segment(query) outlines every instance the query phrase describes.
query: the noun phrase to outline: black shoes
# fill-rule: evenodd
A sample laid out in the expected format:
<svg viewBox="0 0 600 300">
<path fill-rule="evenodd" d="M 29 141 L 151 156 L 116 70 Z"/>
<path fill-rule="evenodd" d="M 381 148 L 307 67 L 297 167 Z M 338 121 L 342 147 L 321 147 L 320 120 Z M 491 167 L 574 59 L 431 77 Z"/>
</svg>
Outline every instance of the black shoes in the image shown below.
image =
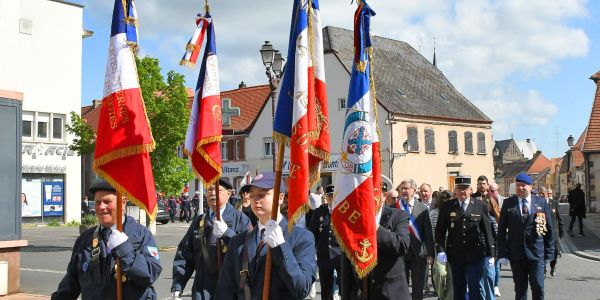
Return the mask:
<svg viewBox="0 0 600 300">
<path fill-rule="evenodd" d="M 552 268 L 550 274 L 550 275 L 554 277 L 556 274 L 556 268 Z"/>
</svg>

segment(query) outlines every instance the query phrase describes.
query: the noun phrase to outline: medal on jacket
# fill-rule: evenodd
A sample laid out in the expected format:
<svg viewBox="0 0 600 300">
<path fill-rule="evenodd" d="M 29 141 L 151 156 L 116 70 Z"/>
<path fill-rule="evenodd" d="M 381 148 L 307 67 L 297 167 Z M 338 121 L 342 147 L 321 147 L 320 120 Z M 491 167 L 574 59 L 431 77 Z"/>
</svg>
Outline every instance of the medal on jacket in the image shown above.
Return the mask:
<svg viewBox="0 0 600 300">
<path fill-rule="evenodd" d="M 100 253 L 99 240 L 99 225 L 94 232 L 93 236 L 92 245 L 92 253 L 91 251 L 92 257 L 92 261 L 93 263 L 97 263 L 99 260 Z"/>
</svg>

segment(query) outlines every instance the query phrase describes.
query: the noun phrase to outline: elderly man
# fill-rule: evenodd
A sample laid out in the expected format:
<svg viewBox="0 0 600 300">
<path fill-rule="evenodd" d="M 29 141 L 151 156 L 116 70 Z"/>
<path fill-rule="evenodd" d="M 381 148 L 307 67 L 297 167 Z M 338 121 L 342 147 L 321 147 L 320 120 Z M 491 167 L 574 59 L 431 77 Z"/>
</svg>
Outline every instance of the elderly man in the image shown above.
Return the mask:
<svg viewBox="0 0 600 300">
<path fill-rule="evenodd" d="M 501 209 L 497 237 L 498 255 L 501 264 L 505 264 L 509 259 L 513 275 L 513 281 L 515 285 L 515 299 L 527 299 L 528 281 L 531 285 L 533 300 L 544 299 L 544 274 L 545 262 L 551 260 L 554 256 L 554 231 L 551 211 L 546 200 L 531 193 L 533 180 L 528 175 L 521 173 L 516 176 L 516 195 L 505 199 Z"/>
<path fill-rule="evenodd" d="M 560 242 L 559 242 L 563 235 L 564 224 L 559 210 L 559 205 L 558 201 L 552 198 L 552 191 L 545 188 L 544 186 L 539 189 L 540 193 L 540 197 L 544 198 L 547 202 L 551 210 L 552 214 L 553 227 L 555 240 L 554 245 L 554 255 L 550 263 L 551 270 L 550 273 L 551 277 L 556 275 L 556 269 L 557 261 L 561 251 Z M 546 274 L 546 268 L 544 273 Z"/>
<path fill-rule="evenodd" d="M 437 258 L 439 262 L 444 264 L 448 262 L 450 266 L 453 284 L 453 291 L 454 299 L 464 299 L 468 287 L 468 295 L 470 300 L 485 299 L 486 295 L 481 283 L 484 272 L 484 266 L 493 266 L 495 253 L 494 243 L 488 210 L 485 204 L 481 201 L 471 197 L 471 178 L 467 176 L 456 176 L 455 181 L 455 192 L 457 198 L 444 202 L 440 208 L 435 236 L 438 253 Z"/>
<path fill-rule="evenodd" d="M 399 197 L 399 193 L 395 190 L 394 190 L 387 192 L 385 198 L 385 205 L 392 208 L 396 208 L 398 204 Z"/>
<path fill-rule="evenodd" d="M 209 299 L 214 297 L 218 277 L 217 266 L 217 238 L 223 242 L 222 252 L 226 253 L 228 241 L 234 235 L 252 228 L 249 218 L 242 212 L 236 209 L 229 203 L 232 187 L 228 182 L 220 179 L 218 191 L 213 184 L 207 190 L 209 212 L 195 218 L 178 246 L 173 263 L 173 276 L 171 290 L 173 298 L 179 298 L 191 276 L 195 272 L 194 282 L 192 288 L 192 300 Z M 221 220 L 216 219 L 216 212 L 219 208 Z M 217 206 L 216 193 L 219 193 L 219 202 Z"/>
<path fill-rule="evenodd" d="M 271 220 L 272 205 L 274 200 L 283 203 L 285 187 L 281 183 L 279 195 L 274 195 L 275 174 L 270 172 L 257 175 L 251 184 L 250 191 L 252 195 L 251 208 L 259 220 L 257 228 L 242 233 L 232 237 L 219 277 L 216 293 L 216 299 L 260 299 L 262 294 L 266 263 L 267 243 L 271 250 L 272 268 L 270 286 L 270 299 L 303 299 L 308 295 L 312 284 L 316 279 L 315 243 L 313 235 L 305 229 L 295 225 L 288 231 L 288 222 L 278 210 L 277 215 L 277 221 Z"/>
<path fill-rule="evenodd" d="M 52 294 L 52 300 L 69 299 L 76 300 L 81 293 L 82 299 L 117 299 L 116 291 L 115 266 L 116 259 L 120 259 L 121 265 L 122 295 L 124 299 L 158 299 L 152 285 L 159 276 L 162 270 L 160 263 L 158 249 L 151 232 L 144 226 L 137 223 L 135 219 L 128 216 L 123 217 L 123 232 L 116 230 L 117 214 L 117 206 L 121 205 L 125 212 L 126 199 L 119 203 L 117 199 L 117 191 L 107 182 L 101 179 L 92 185 L 89 191 L 95 198 L 95 211 L 100 225 L 89 229 L 82 233 L 75 243 L 65 276 L 61 281 L 56 292 Z"/>
<path fill-rule="evenodd" d="M 423 183 L 419 188 L 419 197 L 420 195 L 419 201 L 424 204 L 427 208 L 429 210 L 431 209 L 432 199 L 432 189 L 430 185 L 426 183 Z"/>
<path fill-rule="evenodd" d="M 397 202 L 397 207 L 408 213 L 410 220 L 409 225 L 410 233 L 410 247 L 405 259 L 407 281 L 409 277 L 412 283 L 412 299 L 422 299 L 424 285 L 426 281 L 426 271 L 427 265 L 433 263 L 434 245 L 432 231 L 432 227 L 427 207 L 422 203 L 418 201 L 415 193 L 417 186 L 415 181 L 411 179 L 406 179 L 395 189 L 399 192 L 401 200 Z"/>
</svg>

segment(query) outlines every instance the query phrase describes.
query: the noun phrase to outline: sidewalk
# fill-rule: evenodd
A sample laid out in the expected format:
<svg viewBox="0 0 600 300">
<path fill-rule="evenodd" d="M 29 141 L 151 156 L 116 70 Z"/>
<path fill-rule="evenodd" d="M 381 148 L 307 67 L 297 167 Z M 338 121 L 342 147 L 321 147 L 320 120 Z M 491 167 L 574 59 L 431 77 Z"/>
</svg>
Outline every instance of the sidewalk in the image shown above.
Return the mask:
<svg viewBox="0 0 600 300">
<path fill-rule="evenodd" d="M 577 256 L 591 260 L 600 261 L 600 213 L 587 213 L 586 219 L 583 219 L 585 236 L 581 237 L 578 236 L 579 230 L 577 219 L 575 222 L 573 228 L 574 237 L 568 234 L 569 225 L 572 218 L 568 214 L 568 205 L 560 205 L 561 216 L 564 223 L 564 234 L 561 242 L 563 247 L 563 252 L 570 252 Z"/>
<path fill-rule="evenodd" d="M 46 300 L 51 298 L 48 296 L 20 293 L 16 293 L 18 294 L 13 294 L 5 296 L 0 296 L 0 300 Z"/>
</svg>

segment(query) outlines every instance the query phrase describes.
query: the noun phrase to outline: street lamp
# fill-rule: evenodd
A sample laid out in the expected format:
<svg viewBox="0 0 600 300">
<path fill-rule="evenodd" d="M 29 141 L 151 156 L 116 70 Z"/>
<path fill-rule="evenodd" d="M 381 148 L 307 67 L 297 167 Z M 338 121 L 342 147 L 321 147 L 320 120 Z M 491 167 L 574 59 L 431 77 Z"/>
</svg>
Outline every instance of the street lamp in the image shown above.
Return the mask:
<svg viewBox="0 0 600 300">
<path fill-rule="evenodd" d="M 574 144 L 574 139 L 572 135 L 569 135 L 569 137 L 567 139 L 568 146 L 572 148 Z"/>
<path fill-rule="evenodd" d="M 284 59 L 279 51 L 274 49 L 270 41 L 265 41 L 260 50 L 262 60 L 264 65 L 266 69 L 266 74 L 269 80 L 270 87 L 272 114 L 272 121 L 274 125 L 275 103 L 276 90 L 279 84 L 279 81 L 281 77 L 283 68 L 283 63 Z M 271 145 L 272 157 L 273 171 L 275 171 L 275 141 L 273 140 Z"/>
<path fill-rule="evenodd" d="M 403 144 L 403 148 L 404 152 L 402 153 L 393 153 L 393 158 L 399 158 L 407 155 L 408 151 L 408 141 L 406 140 Z"/>
</svg>

